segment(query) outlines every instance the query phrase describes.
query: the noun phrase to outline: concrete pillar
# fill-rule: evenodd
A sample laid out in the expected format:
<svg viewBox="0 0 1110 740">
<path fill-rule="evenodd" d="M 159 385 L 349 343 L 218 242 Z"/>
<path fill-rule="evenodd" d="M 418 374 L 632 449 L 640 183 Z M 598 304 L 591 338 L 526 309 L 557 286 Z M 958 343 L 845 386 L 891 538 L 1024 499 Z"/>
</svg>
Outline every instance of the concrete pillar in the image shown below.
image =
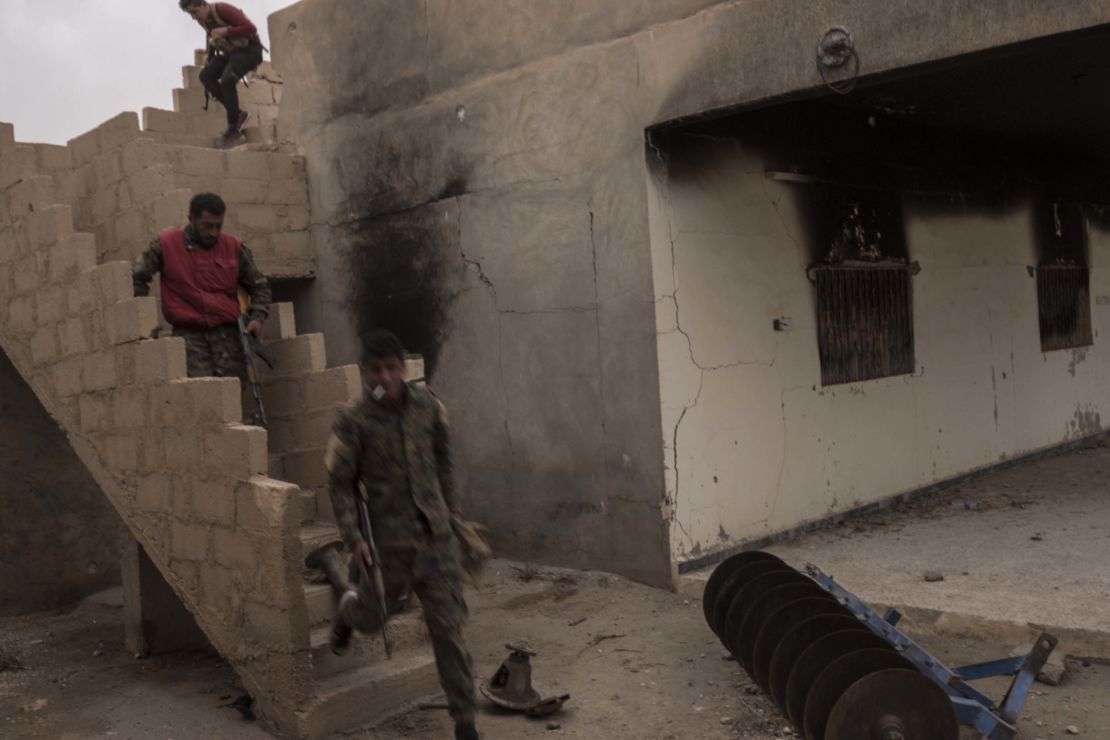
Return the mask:
<svg viewBox="0 0 1110 740">
<path fill-rule="evenodd" d="M 142 656 L 190 649 L 212 651 L 212 647 L 194 619 L 162 576 L 141 545 L 128 530 L 121 534 L 121 551 L 120 555 L 126 647 L 129 651 Z"/>
</svg>

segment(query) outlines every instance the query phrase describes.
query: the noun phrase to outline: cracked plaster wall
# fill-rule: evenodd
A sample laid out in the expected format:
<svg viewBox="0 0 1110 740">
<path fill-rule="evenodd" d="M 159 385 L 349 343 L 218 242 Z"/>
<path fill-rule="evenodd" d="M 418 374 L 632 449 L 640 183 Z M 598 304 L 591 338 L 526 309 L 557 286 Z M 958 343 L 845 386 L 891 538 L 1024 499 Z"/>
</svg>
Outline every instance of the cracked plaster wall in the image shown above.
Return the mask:
<svg viewBox="0 0 1110 740">
<path fill-rule="evenodd" d="M 796 3 L 779 0 L 566 0 L 428 0 L 406 3 L 371 0 L 305 0 L 270 17 L 275 64 L 285 81 L 278 134 L 298 142 L 308 169 L 317 280 L 297 306 L 299 325 L 326 333 L 332 365 L 355 359 L 358 327 L 382 324 L 398 329 L 409 348 L 428 357 L 432 384 L 452 412 L 463 492 L 469 512 L 490 524 L 500 553 L 540 561 L 613 570 L 651 583 L 670 584 L 672 564 L 665 505 L 663 426 L 659 376 L 676 370 L 659 364 L 656 335 L 653 280 L 644 130 L 661 122 L 817 86 L 821 81 L 811 59 L 815 42 L 829 26 L 847 24 L 865 44 L 868 71 L 893 68 L 1110 20 L 1110 11 L 1088 2 L 1049 11 L 1035 2 L 948 0 L 923 6 L 912 0 Z M 746 372 L 777 372 L 754 364 Z"/>
<path fill-rule="evenodd" d="M 1026 268 L 1036 262 L 1030 204 L 1019 202 L 992 213 L 926 206 L 912 197 L 905 198 L 906 239 L 911 259 L 921 262 L 922 272 L 913 279 L 916 370 L 912 375 L 821 387 L 814 290 L 804 275 L 810 256 L 803 236 L 807 227 L 795 197 L 798 186 L 767 179 L 763 161 L 738 149 L 731 159 L 700 184 L 672 184 L 661 172 L 652 185 L 653 249 L 663 422 L 673 554 L 680 561 L 912 490 L 1021 454 L 1101 431 L 1110 391 L 1101 380 L 1110 369 L 1110 354 L 1098 338 L 1110 329 L 1110 311 L 1092 298 L 1110 293 L 1110 242 L 1104 229 L 1089 229 L 1094 347 L 1041 353 L 1035 283 Z M 775 332 L 774 318 L 790 317 L 790 330 Z"/>
</svg>

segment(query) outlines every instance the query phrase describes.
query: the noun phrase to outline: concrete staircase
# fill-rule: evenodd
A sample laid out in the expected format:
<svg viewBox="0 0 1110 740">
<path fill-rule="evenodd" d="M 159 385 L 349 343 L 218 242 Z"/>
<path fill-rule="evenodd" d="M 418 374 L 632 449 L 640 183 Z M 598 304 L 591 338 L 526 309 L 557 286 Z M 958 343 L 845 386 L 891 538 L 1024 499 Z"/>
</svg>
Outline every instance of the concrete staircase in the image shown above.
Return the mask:
<svg viewBox="0 0 1110 740">
<path fill-rule="evenodd" d="M 328 368 L 323 335 L 297 333 L 292 304 L 275 304 L 265 339 L 279 366 L 264 376 L 264 399 L 272 419 L 268 429 L 245 425 L 238 380 L 225 378 L 186 378 L 183 341 L 175 338 L 149 339 L 161 320 L 156 297 L 133 298 L 129 263 L 158 231 L 182 224 L 191 194 L 205 189 L 221 193 L 229 203 L 227 230 L 247 239 L 262 270 L 276 281 L 314 276 L 303 160 L 275 139 L 276 106 L 280 99 L 280 79 L 264 68 L 244 94 L 244 105 L 259 113 L 245 145 L 227 152 L 212 148 L 212 128 L 222 129 L 222 109 L 200 110 L 198 67 L 185 67 L 185 86 L 175 92 L 175 111 L 144 110 L 142 129 L 135 114 L 122 114 L 62 147 L 16 143 L 12 126 L 0 123 L 0 346 L 59 425 L 148 558 L 212 644 L 229 662 L 256 700 L 259 719 L 281 736 L 315 738 L 380 720 L 436 688 L 434 665 L 418 609 L 394 618 L 395 658 L 386 662 L 378 639 L 356 637 L 353 653 L 340 660 L 327 651 L 327 627 L 336 605 L 330 588 L 305 577 L 303 553 L 337 535 L 326 494 L 323 451 L 335 412 L 360 396 L 357 367 Z M 133 640 L 157 618 L 137 584 L 125 579 Z M 413 358 L 409 374 L 422 377 L 421 362 Z"/>
</svg>

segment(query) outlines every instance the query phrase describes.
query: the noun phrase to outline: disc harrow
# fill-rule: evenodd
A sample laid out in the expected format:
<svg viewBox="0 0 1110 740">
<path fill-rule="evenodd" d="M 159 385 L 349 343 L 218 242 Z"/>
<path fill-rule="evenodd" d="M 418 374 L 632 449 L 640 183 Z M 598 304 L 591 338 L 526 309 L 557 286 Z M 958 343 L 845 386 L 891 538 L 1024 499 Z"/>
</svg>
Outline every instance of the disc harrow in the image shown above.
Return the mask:
<svg viewBox="0 0 1110 740">
<path fill-rule="evenodd" d="M 1053 636 L 1042 632 L 1030 654 L 953 669 L 945 666 L 897 628 L 901 615 L 891 608 L 881 617 L 813 564 L 800 573 L 769 552 L 749 551 L 727 558 L 711 574 L 703 595 L 703 612 L 709 626 L 752 679 L 774 701 L 806 740 L 959 740 L 959 724 L 974 727 L 984 740 L 1014 740 L 1015 726 L 1031 684 L 1058 642 Z M 968 682 L 994 676 L 1015 677 L 1000 704 L 973 688 Z"/>
</svg>

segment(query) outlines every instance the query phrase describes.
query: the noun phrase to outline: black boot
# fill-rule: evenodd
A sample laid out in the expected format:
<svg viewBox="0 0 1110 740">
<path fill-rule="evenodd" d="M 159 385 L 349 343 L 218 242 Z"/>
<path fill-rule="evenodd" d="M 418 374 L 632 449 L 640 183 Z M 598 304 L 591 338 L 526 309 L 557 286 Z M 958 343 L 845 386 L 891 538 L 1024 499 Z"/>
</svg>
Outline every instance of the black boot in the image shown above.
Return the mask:
<svg viewBox="0 0 1110 740">
<path fill-rule="evenodd" d="M 454 740 L 481 740 L 475 726 L 473 723 L 460 724 L 455 724 Z"/>
<path fill-rule="evenodd" d="M 332 620 L 329 638 L 329 646 L 333 654 L 340 656 L 346 654 L 350 647 L 353 629 L 344 618 L 343 614 L 345 601 L 351 599 L 357 599 L 357 594 L 353 591 L 346 591 L 341 598 L 338 610 Z"/>
</svg>

